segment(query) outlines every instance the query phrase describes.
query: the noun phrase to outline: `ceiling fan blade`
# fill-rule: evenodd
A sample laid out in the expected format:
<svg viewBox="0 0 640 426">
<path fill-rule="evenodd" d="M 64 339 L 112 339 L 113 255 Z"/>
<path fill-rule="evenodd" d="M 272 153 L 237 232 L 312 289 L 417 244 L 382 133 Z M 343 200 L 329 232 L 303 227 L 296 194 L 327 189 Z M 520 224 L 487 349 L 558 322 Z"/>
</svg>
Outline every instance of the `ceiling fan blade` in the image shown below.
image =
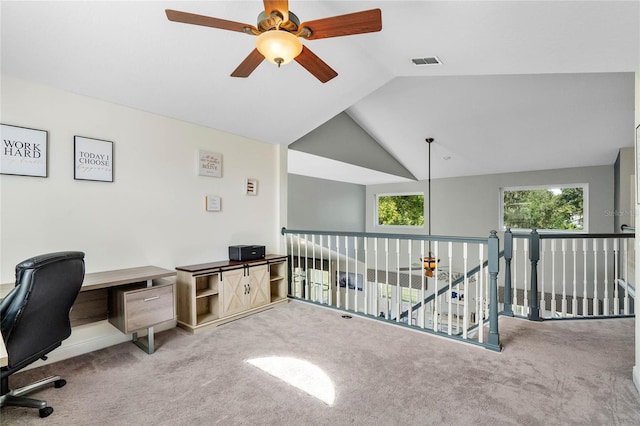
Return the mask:
<svg viewBox="0 0 640 426">
<path fill-rule="evenodd" d="M 288 0 L 264 0 L 263 3 L 264 3 L 265 11 L 266 15 L 269 16 L 275 11 L 279 12 L 282 15 L 284 23 L 289 20 L 288 13 L 289 12 L 288 5 Z"/>
<path fill-rule="evenodd" d="M 221 29 L 246 33 L 253 34 L 257 32 L 257 28 L 251 25 L 207 16 L 168 9 L 164 10 L 168 19 L 171 21 L 196 25 L 204 26 Z"/>
<path fill-rule="evenodd" d="M 254 49 L 231 74 L 232 77 L 248 77 L 257 67 L 265 58 L 257 49 Z"/>
<path fill-rule="evenodd" d="M 303 46 L 302 51 L 295 59 L 296 61 L 323 83 L 325 83 L 337 76 L 337 72 L 334 70 L 310 50 L 305 46 Z"/>
<path fill-rule="evenodd" d="M 369 10 L 325 18 L 307 22 L 300 24 L 299 28 L 308 27 L 311 31 L 311 35 L 305 39 L 311 40 L 374 32 L 382 30 L 381 9 L 374 9 Z"/>
</svg>

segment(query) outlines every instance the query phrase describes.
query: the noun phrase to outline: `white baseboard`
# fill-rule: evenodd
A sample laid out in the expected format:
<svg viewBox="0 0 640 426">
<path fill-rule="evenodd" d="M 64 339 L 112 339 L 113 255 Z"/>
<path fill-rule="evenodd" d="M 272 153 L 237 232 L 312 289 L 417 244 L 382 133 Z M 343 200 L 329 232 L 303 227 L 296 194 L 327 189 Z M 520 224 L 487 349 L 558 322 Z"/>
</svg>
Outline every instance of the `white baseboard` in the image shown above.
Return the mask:
<svg viewBox="0 0 640 426">
<path fill-rule="evenodd" d="M 71 336 L 61 343 L 62 345 L 47 355 L 47 361 L 39 360 L 33 363 L 24 369 L 25 370 L 38 367 L 67 359 L 118 344 L 132 340 L 132 334 L 123 334 L 107 320 L 97 322 L 73 327 Z M 154 333 L 167 330 L 176 326 L 176 321 L 169 321 L 154 327 Z M 146 330 L 139 332 L 139 336 L 146 336 Z"/>
<path fill-rule="evenodd" d="M 640 391 L 640 366 L 634 366 L 633 369 L 633 381 L 639 393 Z"/>
</svg>

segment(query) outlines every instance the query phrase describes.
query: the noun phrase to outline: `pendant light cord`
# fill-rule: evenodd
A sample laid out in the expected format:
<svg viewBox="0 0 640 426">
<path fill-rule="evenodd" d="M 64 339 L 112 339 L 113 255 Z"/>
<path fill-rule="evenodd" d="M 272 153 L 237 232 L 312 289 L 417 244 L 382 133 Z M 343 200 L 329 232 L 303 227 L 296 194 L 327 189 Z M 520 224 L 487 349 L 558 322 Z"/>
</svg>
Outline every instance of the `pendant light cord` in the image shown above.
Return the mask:
<svg viewBox="0 0 640 426">
<path fill-rule="evenodd" d="M 426 138 L 426 142 L 428 143 L 428 235 L 430 238 L 432 234 L 431 227 L 431 145 L 434 140 L 433 138 Z M 431 241 L 429 238 L 428 249 L 429 249 L 428 256 L 432 258 L 431 249 Z"/>
<path fill-rule="evenodd" d="M 434 139 L 428 138 L 427 140 L 428 144 L 428 222 L 429 220 L 428 227 L 428 235 L 431 236 L 431 144 Z"/>
<path fill-rule="evenodd" d="M 431 236 L 431 145 L 434 140 L 433 138 L 426 138 L 426 142 L 428 143 L 428 235 Z"/>
</svg>

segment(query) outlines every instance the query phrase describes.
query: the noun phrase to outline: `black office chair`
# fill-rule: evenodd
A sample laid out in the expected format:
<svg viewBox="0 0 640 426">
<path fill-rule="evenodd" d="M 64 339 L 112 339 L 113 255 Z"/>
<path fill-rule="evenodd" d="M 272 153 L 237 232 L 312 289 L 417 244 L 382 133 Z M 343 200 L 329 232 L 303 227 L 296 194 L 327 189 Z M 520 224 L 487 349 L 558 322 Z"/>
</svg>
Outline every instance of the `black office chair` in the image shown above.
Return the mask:
<svg viewBox="0 0 640 426">
<path fill-rule="evenodd" d="M 0 406 L 15 406 L 39 408 L 40 417 L 46 417 L 53 412 L 53 408 L 47 406 L 46 401 L 28 398 L 23 396 L 52 383 L 58 388 L 65 385 L 66 381 L 57 376 L 50 377 L 19 389 L 13 390 L 9 389 L 9 376 L 39 359 L 46 359 L 46 355 L 59 346 L 71 333 L 69 313 L 84 280 L 84 252 L 69 251 L 40 255 L 24 261 L 16 266 L 16 286 L 0 303 L 0 328 L 8 355 L 8 365 L 0 368 Z"/>
</svg>

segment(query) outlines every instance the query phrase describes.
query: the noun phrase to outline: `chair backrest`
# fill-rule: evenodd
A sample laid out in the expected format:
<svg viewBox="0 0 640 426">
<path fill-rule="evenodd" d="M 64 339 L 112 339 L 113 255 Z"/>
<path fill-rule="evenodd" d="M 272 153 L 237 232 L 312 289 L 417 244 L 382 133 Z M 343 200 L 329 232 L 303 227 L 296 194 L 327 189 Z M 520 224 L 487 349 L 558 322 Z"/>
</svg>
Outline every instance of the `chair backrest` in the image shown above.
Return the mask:
<svg viewBox="0 0 640 426">
<path fill-rule="evenodd" d="M 59 346 L 63 340 L 69 337 L 71 333 L 69 313 L 82 285 L 84 278 L 84 252 L 68 251 L 40 255 L 24 261 L 16 266 L 16 286 L 2 302 L 1 332 L 8 352 L 9 368 L 15 368 L 32 362 Z"/>
</svg>

